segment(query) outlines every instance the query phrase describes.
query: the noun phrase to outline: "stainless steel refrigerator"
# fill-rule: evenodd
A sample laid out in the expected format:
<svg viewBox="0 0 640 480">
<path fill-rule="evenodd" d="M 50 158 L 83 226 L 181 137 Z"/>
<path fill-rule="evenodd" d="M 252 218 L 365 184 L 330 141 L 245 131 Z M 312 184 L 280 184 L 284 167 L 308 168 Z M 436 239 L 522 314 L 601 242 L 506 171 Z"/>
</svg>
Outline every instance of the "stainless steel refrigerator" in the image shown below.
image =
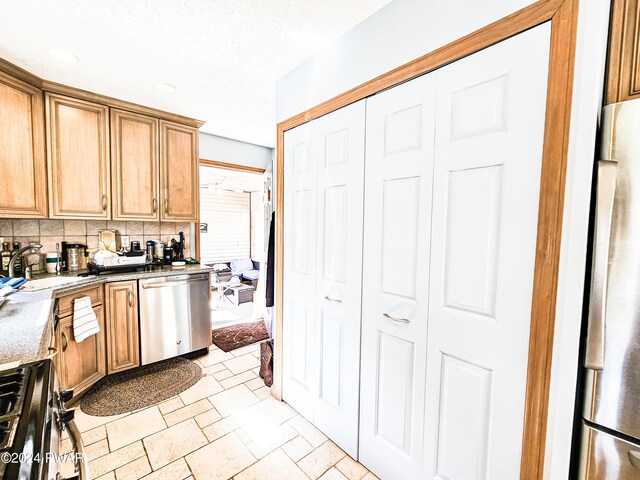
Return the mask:
<svg viewBox="0 0 640 480">
<path fill-rule="evenodd" d="M 607 106 L 603 109 L 601 154 L 598 163 L 593 261 L 585 362 L 586 372 L 581 471 L 582 478 L 592 480 L 615 480 L 640 479 L 640 100 L 632 100 Z"/>
</svg>

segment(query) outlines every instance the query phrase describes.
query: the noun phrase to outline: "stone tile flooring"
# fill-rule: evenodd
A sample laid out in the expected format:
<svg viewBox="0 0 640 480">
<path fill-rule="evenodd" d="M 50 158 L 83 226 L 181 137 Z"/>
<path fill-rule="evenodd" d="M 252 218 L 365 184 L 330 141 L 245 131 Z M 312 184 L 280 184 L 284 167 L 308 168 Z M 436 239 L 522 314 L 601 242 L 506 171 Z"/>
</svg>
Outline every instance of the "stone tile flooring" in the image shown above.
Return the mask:
<svg viewBox="0 0 640 480">
<path fill-rule="evenodd" d="M 195 386 L 160 404 L 131 413 L 109 417 L 93 417 L 77 409 L 76 422 L 82 434 L 93 480 L 127 480 L 131 479 L 160 480 L 184 479 L 249 480 L 373 480 L 377 478 L 363 466 L 352 459 L 286 403 L 276 401 L 258 376 L 259 360 L 259 345 L 255 344 L 227 353 L 212 345 L 209 354 L 194 360 L 202 367 L 204 376 Z"/>
</svg>

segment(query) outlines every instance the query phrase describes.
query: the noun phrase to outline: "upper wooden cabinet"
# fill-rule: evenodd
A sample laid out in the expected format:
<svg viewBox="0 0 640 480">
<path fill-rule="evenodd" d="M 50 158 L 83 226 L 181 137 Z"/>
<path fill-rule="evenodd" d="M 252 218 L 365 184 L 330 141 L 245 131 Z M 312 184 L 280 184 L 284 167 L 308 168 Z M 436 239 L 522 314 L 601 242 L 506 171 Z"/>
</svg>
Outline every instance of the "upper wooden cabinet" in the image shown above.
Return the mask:
<svg viewBox="0 0 640 480">
<path fill-rule="evenodd" d="M 158 134 L 158 119 L 117 109 L 111 109 L 110 113 L 111 127 L 111 153 L 112 215 L 114 220 L 159 220 L 159 197 L 158 193 L 159 175 Z"/>
<path fill-rule="evenodd" d="M 49 164 L 49 192 L 50 216 L 60 218 L 87 218 L 110 219 L 110 192 L 108 124 L 108 107 L 63 96 L 47 93 L 45 101 L 46 106 L 47 156 Z"/>
<path fill-rule="evenodd" d="M 111 374 L 139 366 L 140 362 L 137 290 L 137 280 L 113 282 L 105 284 L 106 323 L 107 327 L 107 373 Z"/>
<path fill-rule="evenodd" d="M 44 142 L 44 114 L 41 90 L 0 72 L 0 193 L 0 217 L 45 217 L 47 213 L 46 164 Z"/>
<path fill-rule="evenodd" d="M 160 120 L 160 146 L 161 220 L 176 221 L 196 221 L 198 217 L 198 129 L 174 123 Z"/>
<path fill-rule="evenodd" d="M 607 72 L 606 97 L 606 104 L 614 103 L 635 98 L 640 98 L 640 4 L 639 0 L 614 0 L 612 13 Z"/>
</svg>

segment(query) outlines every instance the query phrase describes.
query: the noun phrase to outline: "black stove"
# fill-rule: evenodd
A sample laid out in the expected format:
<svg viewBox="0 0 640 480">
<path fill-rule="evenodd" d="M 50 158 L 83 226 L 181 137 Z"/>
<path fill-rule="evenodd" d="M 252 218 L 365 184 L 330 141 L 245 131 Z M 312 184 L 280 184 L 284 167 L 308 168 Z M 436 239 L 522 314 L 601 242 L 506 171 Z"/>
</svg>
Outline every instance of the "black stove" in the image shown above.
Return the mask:
<svg viewBox="0 0 640 480">
<path fill-rule="evenodd" d="M 77 452 L 84 453 L 81 440 L 73 421 L 74 409 L 64 409 L 64 403 L 72 397 L 74 391 L 59 392 L 53 364 L 50 359 L 25 364 L 13 369 L 0 371 L 0 480 L 44 480 L 61 478 L 58 474 L 60 435 L 66 427 Z M 83 478 L 85 466 L 80 460 L 77 464 L 77 473 L 72 478 Z M 82 460 L 82 454 L 77 459 Z"/>
</svg>

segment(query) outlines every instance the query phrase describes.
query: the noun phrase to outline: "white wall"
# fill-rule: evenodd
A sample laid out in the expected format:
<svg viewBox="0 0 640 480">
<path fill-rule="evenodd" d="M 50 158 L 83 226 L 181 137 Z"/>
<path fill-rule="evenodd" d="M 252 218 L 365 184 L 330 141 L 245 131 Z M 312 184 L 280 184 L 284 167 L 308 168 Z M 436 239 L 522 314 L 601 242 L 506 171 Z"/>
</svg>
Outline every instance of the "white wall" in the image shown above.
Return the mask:
<svg viewBox="0 0 640 480">
<path fill-rule="evenodd" d="M 544 479 L 566 479 L 568 471 L 580 337 L 591 181 L 597 120 L 600 108 L 610 0 L 581 0 L 575 76 L 575 82 L 564 216 L 552 373 Z M 284 120 L 520 9 L 534 2 L 527 0 L 395 0 L 277 82 L 276 114 L 278 122 Z"/>
<path fill-rule="evenodd" d="M 276 112 L 277 122 L 286 119 L 414 59 L 520 9 L 535 2 L 528 0 L 395 0 L 348 32 L 344 36 L 277 81 L 276 94 Z"/>
<path fill-rule="evenodd" d="M 274 149 L 266 147 L 243 142 L 200 132 L 199 135 L 199 154 L 201 159 L 213 160 L 228 163 L 265 169 L 272 159 Z"/>
</svg>

